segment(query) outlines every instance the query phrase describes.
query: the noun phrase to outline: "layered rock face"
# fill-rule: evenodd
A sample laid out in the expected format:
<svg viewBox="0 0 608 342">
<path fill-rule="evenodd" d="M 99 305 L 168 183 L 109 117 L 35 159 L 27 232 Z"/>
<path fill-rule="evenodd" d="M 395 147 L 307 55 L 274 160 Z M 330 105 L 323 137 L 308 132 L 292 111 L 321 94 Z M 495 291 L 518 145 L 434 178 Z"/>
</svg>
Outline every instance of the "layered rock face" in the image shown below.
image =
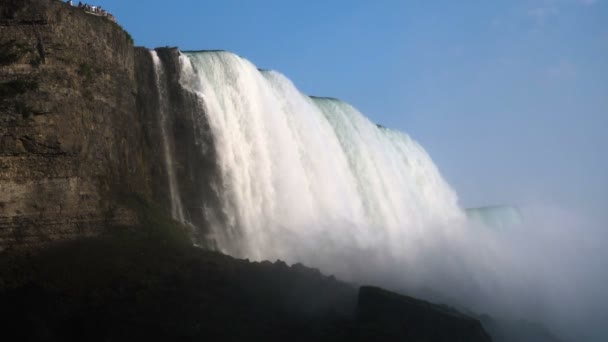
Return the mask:
<svg viewBox="0 0 608 342">
<path fill-rule="evenodd" d="M 142 111 L 137 110 L 137 94 L 135 52 L 131 38 L 120 26 L 105 18 L 88 14 L 79 9 L 55 0 L 5 0 L 0 3 L 0 250 L 35 245 L 48 241 L 80 236 L 97 235 L 110 226 L 133 225 L 138 218 L 115 198 L 126 192 L 149 196 L 153 193 L 149 172 L 153 151 L 147 146 L 144 125 L 155 120 L 146 119 Z"/>
<path fill-rule="evenodd" d="M 116 23 L 55 0 L 16 0 L 0 2 L 0 250 L 34 247 L 46 242 L 100 234 L 110 228 L 137 225 L 138 217 L 123 200 L 134 194 L 164 208 L 171 208 L 173 201 L 180 201 L 180 215 L 174 219 L 194 224 L 195 239 L 202 244 L 208 241 L 205 237 L 210 208 L 217 207 L 217 193 L 213 188 L 216 170 L 213 144 L 200 99 L 180 87 L 180 53 L 174 48 L 156 49 L 160 62 L 160 76 L 149 49 L 134 47 L 131 37 Z M 169 171 L 178 180 L 170 190 Z M 165 160 L 167 153 L 172 154 L 172 163 L 168 166 Z"/>
</svg>

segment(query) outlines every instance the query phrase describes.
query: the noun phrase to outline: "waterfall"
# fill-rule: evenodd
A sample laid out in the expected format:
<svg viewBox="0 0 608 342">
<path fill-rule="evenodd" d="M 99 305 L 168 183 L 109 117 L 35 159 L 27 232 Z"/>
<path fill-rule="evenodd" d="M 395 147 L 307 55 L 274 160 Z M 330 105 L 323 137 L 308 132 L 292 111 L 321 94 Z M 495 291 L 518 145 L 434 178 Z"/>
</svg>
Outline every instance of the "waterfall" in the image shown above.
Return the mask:
<svg viewBox="0 0 608 342">
<path fill-rule="evenodd" d="M 412 251 L 420 249 L 431 236 L 458 234 L 458 228 L 466 216 L 458 206 L 456 194 L 443 179 L 425 150 L 407 135 L 375 125 L 350 105 L 335 99 L 314 98 L 304 95 L 284 75 L 271 71 L 260 71 L 250 62 L 229 52 L 188 52 L 181 57 L 182 73 L 180 77 L 182 86 L 200 98 L 201 113 L 208 120 L 216 151 L 220 180 L 221 211 L 225 217 L 225 222 L 212 226 L 212 236 L 219 249 L 229 254 L 258 260 L 279 258 L 291 262 L 302 262 L 321 267 L 337 274 L 349 274 L 362 265 L 349 257 L 355 252 L 388 267 L 387 259 L 401 264 L 412 263 Z"/>
<path fill-rule="evenodd" d="M 560 234 L 540 230 L 545 224 L 532 224 L 514 207 L 489 207 L 461 210 L 455 193 L 443 178 L 424 148 L 405 133 L 385 128 L 372 122 L 351 105 L 337 99 L 308 96 L 299 91 L 289 79 L 277 72 L 261 70 L 247 60 L 228 52 L 217 51 L 180 53 L 173 50 L 173 63 L 167 71 L 179 66 L 179 75 L 166 75 L 157 55 L 152 51 L 156 73 L 162 143 L 174 217 L 183 222 L 183 212 L 174 167 L 174 137 L 168 123 L 178 123 L 181 134 L 179 160 L 185 161 L 179 179 L 187 207 L 195 242 L 233 256 L 261 261 L 280 259 L 290 263 L 300 262 L 356 284 L 374 284 L 426 299 L 500 317 L 535 320 L 551 312 L 561 313 L 569 310 L 576 299 L 577 278 L 563 282 L 563 271 L 553 266 L 559 263 L 572 238 L 560 246 Z M 179 88 L 179 95 L 168 99 L 168 81 Z M 567 316 L 551 316 L 554 322 L 570 322 Z M 579 257 L 578 251 L 567 258 Z M 565 303 L 553 306 L 546 303 Z"/>
<path fill-rule="evenodd" d="M 168 98 L 166 76 L 160 58 L 155 50 L 150 51 L 154 65 L 155 78 L 158 95 L 159 106 L 158 110 L 159 116 L 159 124 L 161 136 L 162 149 L 164 156 L 164 160 L 169 190 L 172 218 L 182 223 L 186 222 L 175 172 L 175 164 L 173 156 L 173 149 L 171 144 L 172 140 L 168 137 L 169 121 L 167 113 L 168 109 Z"/>
</svg>

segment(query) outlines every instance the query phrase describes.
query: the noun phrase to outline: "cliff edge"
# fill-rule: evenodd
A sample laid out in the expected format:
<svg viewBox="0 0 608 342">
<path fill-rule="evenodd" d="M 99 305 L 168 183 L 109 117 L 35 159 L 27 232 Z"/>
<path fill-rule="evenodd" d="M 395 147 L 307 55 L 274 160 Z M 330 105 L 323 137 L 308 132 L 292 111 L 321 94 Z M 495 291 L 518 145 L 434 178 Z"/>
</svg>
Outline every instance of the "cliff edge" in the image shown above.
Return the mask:
<svg viewBox="0 0 608 342">
<path fill-rule="evenodd" d="M 114 199 L 121 193 L 137 193 L 145 197 L 151 194 L 148 170 L 149 156 L 143 129 L 147 121 L 136 109 L 137 90 L 133 40 L 119 25 L 103 17 L 87 14 L 82 10 L 54 0 L 7 0 L 0 2 L 0 251 L 40 244 L 49 241 L 68 239 L 72 237 L 98 235 L 109 227 L 134 225 L 138 219 L 134 212 Z"/>
</svg>

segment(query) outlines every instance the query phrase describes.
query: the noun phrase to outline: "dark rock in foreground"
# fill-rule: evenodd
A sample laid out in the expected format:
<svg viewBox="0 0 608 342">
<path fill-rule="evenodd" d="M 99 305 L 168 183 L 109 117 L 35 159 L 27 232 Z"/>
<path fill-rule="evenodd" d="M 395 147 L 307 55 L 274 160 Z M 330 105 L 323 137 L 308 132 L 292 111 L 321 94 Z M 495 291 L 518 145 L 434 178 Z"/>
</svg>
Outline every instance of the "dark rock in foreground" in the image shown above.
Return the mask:
<svg viewBox="0 0 608 342">
<path fill-rule="evenodd" d="M 562 340 L 556 336 L 541 324 L 524 320 L 504 320 L 498 321 L 484 314 L 480 319 L 483 325 L 492 336 L 495 342 L 508 342 L 512 341 L 525 342 L 562 342 Z"/>
<path fill-rule="evenodd" d="M 479 322 L 462 314 L 428 303 L 375 288 L 364 287 L 359 292 L 352 286 L 298 264 L 290 267 L 282 262 L 251 262 L 191 247 L 176 237 L 143 237 L 124 232 L 114 237 L 99 238 L 56 244 L 35 255 L 3 255 L 0 261 L 0 328 L 5 336 L 12 336 L 24 341 L 240 341 L 244 340 L 287 341 L 491 341 Z"/>
<path fill-rule="evenodd" d="M 364 340 L 397 341 L 493 341 L 484 330 L 479 321 L 446 306 L 437 305 L 410 297 L 400 295 L 375 287 L 360 287 L 357 308 L 357 327 L 359 334 Z"/>
</svg>

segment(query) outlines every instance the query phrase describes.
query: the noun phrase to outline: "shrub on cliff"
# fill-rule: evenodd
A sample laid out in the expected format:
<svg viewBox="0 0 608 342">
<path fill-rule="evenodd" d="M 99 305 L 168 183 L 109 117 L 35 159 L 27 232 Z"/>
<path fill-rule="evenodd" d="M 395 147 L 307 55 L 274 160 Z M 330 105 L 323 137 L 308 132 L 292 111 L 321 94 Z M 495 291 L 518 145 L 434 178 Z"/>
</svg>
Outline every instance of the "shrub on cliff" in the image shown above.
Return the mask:
<svg viewBox="0 0 608 342">
<path fill-rule="evenodd" d="M 13 98 L 18 95 L 24 94 L 28 91 L 33 91 L 38 89 L 39 84 L 36 80 L 31 80 L 17 79 L 19 80 L 14 80 L 0 83 L 0 100 Z"/>
</svg>

